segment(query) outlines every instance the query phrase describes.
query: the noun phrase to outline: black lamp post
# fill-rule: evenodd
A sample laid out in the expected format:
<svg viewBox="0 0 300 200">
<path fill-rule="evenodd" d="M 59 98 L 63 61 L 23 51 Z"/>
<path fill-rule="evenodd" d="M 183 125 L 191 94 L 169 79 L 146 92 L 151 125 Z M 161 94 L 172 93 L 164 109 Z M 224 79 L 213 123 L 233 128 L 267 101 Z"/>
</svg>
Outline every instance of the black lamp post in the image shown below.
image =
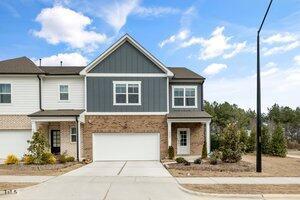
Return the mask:
<svg viewBox="0 0 300 200">
<path fill-rule="evenodd" d="M 274 0 L 271 0 L 267 9 L 265 13 L 264 17 L 257 33 L 257 120 L 257 124 L 256 129 L 257 127 L 256 146 L 256 172 L 262 172 L 262 167 L 261 148 L 261 123 L 262 125 L 261 118 L 261 93 L 260 74 L 260 32 L 262 28 L 268 13 L 270 8 L 273 1 Z"/>
</svg>

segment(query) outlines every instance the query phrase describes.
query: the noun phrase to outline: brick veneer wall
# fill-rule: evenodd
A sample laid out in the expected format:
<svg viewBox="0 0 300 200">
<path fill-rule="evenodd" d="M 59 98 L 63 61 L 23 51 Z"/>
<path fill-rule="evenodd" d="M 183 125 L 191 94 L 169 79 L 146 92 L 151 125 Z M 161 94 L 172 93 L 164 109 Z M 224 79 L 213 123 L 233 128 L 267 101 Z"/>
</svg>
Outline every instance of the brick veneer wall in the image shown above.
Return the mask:
<svg viewBox="0 0 300 200">
<path fill-rule="evenodd" d="M 175 155 L 177 155 L 177 129 L 180 128 L 190 128 L 190 155 L 201 155 L 204 142 L 204 125 L 200 123 L 172 123 L 172 145 L 174 148 Z"/>
<path fill-rule="evenodd" d="M 22 130 L 26 129 L 30 130 L 31 128 L 31 123 L 30 118 L 25 115 L 0 115 L 0 130 L 11 130 L 11 129 L 15 130 L 19 129 Z"/>
<path fill-rule="evenodd" d="M 90 116 L 85 116 L 85 121 L 83 135 L 83 139 L 84 157 L 92 159 L 92 137 L 93 133 L 160 133 L 160 152 L 161 158 L 165 158 L 167 155 L 167 125 L 166 116 L 128 116 Z"/>
</svg>

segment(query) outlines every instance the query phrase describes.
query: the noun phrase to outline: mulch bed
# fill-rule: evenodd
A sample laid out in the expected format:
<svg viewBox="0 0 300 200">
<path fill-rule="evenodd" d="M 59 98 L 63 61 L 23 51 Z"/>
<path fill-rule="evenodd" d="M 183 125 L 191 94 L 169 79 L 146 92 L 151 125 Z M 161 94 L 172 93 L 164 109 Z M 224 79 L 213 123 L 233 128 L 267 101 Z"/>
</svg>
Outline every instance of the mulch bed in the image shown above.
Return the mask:
<svg viewBox="0 0 300 200">
<path fill-rule="evenodd" d="M 74 162 L 67 162 L 69 163 L 62 164 L 58 164 L 50 165 L 52 164 L 40 165 L 25 165 L 22 163 L 15 165 L 10 165 L 0 164 L 0 175 L 35 175 L 50 176 L 54 176 L 59 175 L 78 168 L 84 165 L 82 163 Z"/>
</svg>

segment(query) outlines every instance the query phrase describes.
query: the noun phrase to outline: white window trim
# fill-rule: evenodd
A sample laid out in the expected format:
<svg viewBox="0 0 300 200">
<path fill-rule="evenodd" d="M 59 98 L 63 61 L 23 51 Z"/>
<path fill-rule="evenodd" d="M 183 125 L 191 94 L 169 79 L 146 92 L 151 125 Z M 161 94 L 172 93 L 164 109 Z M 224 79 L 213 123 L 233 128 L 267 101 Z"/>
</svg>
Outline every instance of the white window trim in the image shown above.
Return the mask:
<svg viewBox="0 0 300 200">
<path fill-rule="evenodd" d="M 70 102 L 70 88 L 69 84 L 59 84 L 58 87 L 58 102 L 62 102 L 65 103 Z M 60 86 L 68 86 L 68 99 L 66 100 L 61 100 L 60 97 L 61 92 L 60 91 Z"/>
<path fill-rule="evenodd" d="M 197 87 L 196 85 L 190 86 L 192 85 L 175 85 L 177 86 L 172 86 L 172 108 L 198 108 L 198 96 Z M 193 106 L 187 106 L 185 105 L 186 103 L 185 99 L 186 99 L 185 93 L 185 89 L 189 89 L 187 88 L 191 88 L 195 89 L 195 105 Z M 183 88 L 184 90 L 184 97 L 183 95 L 184 100 L 184 104 L 183 106 L 175 106 L 175 102 L 174 89 L 177 88 Z"/>
<path fill-rule="evenodd" d="M 113 105 L 116 106 L 140 106 L 141 104 L 141 81 L 113 81 Z M 130 84 L 138 84 L 139 91 L 138 96 L 139 96 L 138 99 L 138 103 L 128 103 L 128 86 Z M 126 101 L 127 103 L 117 103 L 116 100 L 116 84 L 126 84 Z"/>
<path fill-rule="evenodd" d="M 76 128 L 75 129 L 77 128 L 75 126 L 71 126 L 70 129 L 70 143 L 78 143 L 77 142 L 77 138 L 78 140 L 77 135 L 77 129 L 75 134 L 76 138 L 76 141 L 74 142 L 72 140 L 72 128 Z"/>
<path fill-rule="evenodd" d="M 9 84 L 10 85 L 10 89 L 11 89 L 10 93 L 0 93 L 3 94 L 10 94 L 11 95 L 11 99 L 10 103 L 0 103 L 0 105 L 11 105 L 12 103 L 12 84 L 10 83 L 4 82 L 6 83 L 2 82 L 4 83 L 1 82 L 0 84 Z"/>
</svg>

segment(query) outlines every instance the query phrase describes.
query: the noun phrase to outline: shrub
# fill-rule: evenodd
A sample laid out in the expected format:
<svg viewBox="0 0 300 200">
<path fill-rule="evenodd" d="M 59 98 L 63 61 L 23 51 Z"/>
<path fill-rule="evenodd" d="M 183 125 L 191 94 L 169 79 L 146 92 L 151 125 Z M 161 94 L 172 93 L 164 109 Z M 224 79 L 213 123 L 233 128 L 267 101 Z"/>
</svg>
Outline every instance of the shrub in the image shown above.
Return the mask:
<svg viewBox="0 0 300 200">
<path fill-rule="evenodd" d="M 29 144 L 28 151 L 30 156 L 31 155 L 34 159 L 34 163 L 37 164 L 43 164 L 42 157 L 45 152 L 48 152 L 49 148 L 49 146 L 48 142 L 41 131 L 38 131 L 34 133 L 31 140 L 27 141 Z"/>
<path fill-rule="evenodd" d="M 287 147 L 282 126 L 279 124 L 277 124 L 275 128 L 273 135 L 272 133 L 271 145 L 270 143 L 271 149 L 271 153 L 274 157 L 275 156 L 285 157 L 287 152 Z"/>
<path fill-rule="evenodd" d="M 218 150 L 219 150 L 220 144 L 219 139 L 219 135 L 217 134 L 211 134 L 211 151 Z"/>
<path fill-rule="evenodd" d="M 264 125 L 262 126 L 261 135 L 262 133 L 261 137 L 262 153 L 265 154 L 269 154 L 271 150 L 270 149 L 270 135 L 269 130 L 267 126 Z"/>
<path fill-rule="evenodd" d="M 49 152 L 46 152 L 42 154 L 41 163 L 42 164 L 54 164 L 56 163 L 56 159 L 53 154 Z"/>
<path fill-rule="evenodd" d="M 67 156 L 66 159 L 67 162 L 74 162 L 75 160 L 75 158 L 71 156 Z"/>
<path fill-rule="evenodd" d="M 221 158 L 222 158 L 221 153 L 220 151 L 216 150 L 212 152 L 209 158 L 209 163 L 212 165 L 216 165 Z"/>
<path fill-rule="evenodd" d="M 63 154 L 59 156 L 58 159 L 59 163 L 62 163 L 63 164 L 67 162 L 66 156 L 67 155 Z"/>
<path fill-rule="evenodd" d="M 256 132 L 253 128 L 253 130 L 251 130 L 250 137 L 248 137 L 248 139 L 246 147 L 246 152 L 251 153 L 249 152 L 254 152 L 256 145 Z"/>
<path fill-rule="evenodd" d="M 241 160 L 244 147 L 244 145 L 240 140 L 240 132 L 235 124 L 227 124 L 229 125 L 225 128 L 224 129 L 220 139 L 221 145 L 220 150 L 222 153 L 222 161 L 224 162 L 231 163 L 235 163 Z"/>
<path fill-rule="evenodd" d="M 243 151 L 246 152 L 247 152 L 247 146 L 249 138 L 248 134 L 246 130 L 242 129 L 240 133 L 240 142 L 244 144 L 244 146 Z"/>
<path fill-rule="evenodd" d="M 203 159 L 207 158 L 207 154 L 206 141 L 204 141 L 204 146 L 203 144 L 201 157 Z"/>
<path fill-rule="evenodd" d="M 194 164 L 201 164 L 202 160 L 201 158 L 198 158 L 194 160 Z"/>
<path fill-rule="evenodd" d="M 185 159 L 183 163 L 185 166 L 189 166 L 190 164 L 191 163 L 186 160 Z"/>
<path fill-rule="evenodd" d="M 182 163 L 187 162 L 183 157 L 178 157 L 174 160 L 178 163 Z"/>
<path fill-rule="evenodd" d="M 173 146 L 169 146 L 168 149 L 168 158 L 172 160 L 174 159 L 174 150 Z"/>
<path fill-rule="evenodd" d="M 6 159 L 4 163 L 7 165 L 14 164 L 18 164 L 19 163 L 19 159 L 14 155 L 13 154 L 9 154 Z"/>
<path fill-rule="evenodd" d="M 24 155 L 23 160 L 25 165 L 26 164 L 27 165 L 34 164 L 34 160 L 33 156 L 29 155 Z"/>
</svg>

